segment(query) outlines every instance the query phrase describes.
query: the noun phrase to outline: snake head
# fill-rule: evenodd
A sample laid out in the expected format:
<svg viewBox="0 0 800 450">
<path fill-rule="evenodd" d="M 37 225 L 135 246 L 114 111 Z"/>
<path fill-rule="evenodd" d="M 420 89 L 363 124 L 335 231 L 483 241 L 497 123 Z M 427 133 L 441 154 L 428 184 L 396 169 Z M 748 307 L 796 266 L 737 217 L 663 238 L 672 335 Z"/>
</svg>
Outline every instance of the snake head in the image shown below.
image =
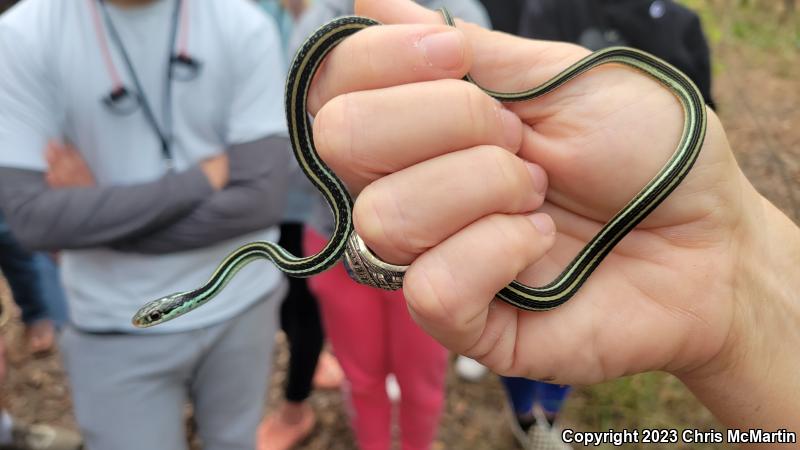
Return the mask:
<svg viewBox="0 0 800 450">
<path fill-rule="evenodd" d="M 175 318 L 186 312 L 180 306 L 185 303 L 184 300 L 186 293 L 175 293 L 150 302 L 145 305 L 137 311 L 132 320 L 133 325 L 138 328 L 148 328 Z"/>
</svg>

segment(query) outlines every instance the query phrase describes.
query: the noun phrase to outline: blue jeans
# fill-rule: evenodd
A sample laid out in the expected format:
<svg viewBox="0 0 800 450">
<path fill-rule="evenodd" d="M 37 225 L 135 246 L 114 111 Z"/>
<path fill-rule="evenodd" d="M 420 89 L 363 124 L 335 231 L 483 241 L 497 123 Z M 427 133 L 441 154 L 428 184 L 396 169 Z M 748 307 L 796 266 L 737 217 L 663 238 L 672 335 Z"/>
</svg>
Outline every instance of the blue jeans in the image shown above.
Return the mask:
<svg viewBox="0 0 800 450">
<path fill-rule="evenodd" d="M 66 302 L 59 278 L 58 270 L 49 255 L 41 253 L 32 253 L 23 248 L 15 239 L 0 215 L 0 268 L 11 289 L 14 300 L 22 312 L 22 319 L 25 324 L 30 324 L 38 320 L 50 318 L 59 326 L 67 320 Z"/>
<path fill-rule="evenodd" d="M 516 414 L 525 414 L 532 411 L 534 403 L 539 403 L 544 411 L 549 414 L 555 414 L 559 412 L 570 390 L 570 386 L 550 384 L 523 378 L 501 377 L 501 380 L 506 390 Z"/>
<path fill-rule="evenodd" d="M 35 263 L 40 274 L 40 280 L 44 303 L 48 318 L 53 321 L 56 327 L 60 328 L 67 323 L 69 318 L 66 297 L 60 278 L 60 271 L 57 265 L 53 259 L 48 253 L 38 252 L 34 254 Z M 24 306 L 20 305 L 20 308 L 24 310 Z"/>
</svg>

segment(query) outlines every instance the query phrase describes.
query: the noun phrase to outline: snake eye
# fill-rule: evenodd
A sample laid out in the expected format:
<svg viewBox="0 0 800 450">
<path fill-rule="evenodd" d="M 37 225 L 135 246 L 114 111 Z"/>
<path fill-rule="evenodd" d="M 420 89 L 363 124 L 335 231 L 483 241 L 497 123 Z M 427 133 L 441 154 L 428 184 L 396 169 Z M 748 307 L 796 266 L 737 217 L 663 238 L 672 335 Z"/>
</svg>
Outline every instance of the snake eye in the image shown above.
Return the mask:
<svg viewBox="0 0 800 450">
<path fill-rule="evenodd" d="M 155 311 L 153 312 L 152 312 L 147 316 L 149 321 L 152 322 L 156 322 L 160 320 L 163 316 L 161 312 Z"/>
</svg>

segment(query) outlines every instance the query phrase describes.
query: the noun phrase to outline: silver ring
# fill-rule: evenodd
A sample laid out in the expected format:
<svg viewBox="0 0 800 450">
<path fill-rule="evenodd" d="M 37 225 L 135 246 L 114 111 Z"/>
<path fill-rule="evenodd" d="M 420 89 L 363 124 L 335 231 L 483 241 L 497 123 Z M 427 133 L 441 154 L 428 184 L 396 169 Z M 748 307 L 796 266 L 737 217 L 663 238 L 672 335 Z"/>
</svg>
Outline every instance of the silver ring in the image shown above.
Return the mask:
<svg viewBox="0 0 800 450">
<path fill-rule="evenodd" d="M 344 256 L 345 266 L 350 277 L 358 283 L 386 290 L 393 291 L 402 288 L 404 274 L 409 266 L 394 265 L 384 262 L 371 251 L 357 233 L 354 231 L 348 239 Z"/>
</svg>

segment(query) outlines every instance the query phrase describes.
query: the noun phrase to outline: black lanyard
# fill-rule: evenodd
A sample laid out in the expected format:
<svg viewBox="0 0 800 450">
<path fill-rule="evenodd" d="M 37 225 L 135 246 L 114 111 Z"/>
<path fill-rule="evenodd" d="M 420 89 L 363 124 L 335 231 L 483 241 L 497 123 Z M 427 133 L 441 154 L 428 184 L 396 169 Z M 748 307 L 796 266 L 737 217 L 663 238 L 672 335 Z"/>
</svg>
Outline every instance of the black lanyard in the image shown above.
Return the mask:
<svg viewBox="0 0 800 450">
<path fill-rule="evenodd" d="M 169 170 L 174 169 L 174 163 L 172 149 L 172 94 L 173 66 L 176 62 L 181 63 L 186 56 L 172 54 L 176 43 L 178 23 L 183 0 L 175 0 L 175 5 L 172 16 L 172 24 L 170 34 L 169 60 L 167 66 L 167 72 L 165 78 L 165 99 L 162 110 L 164 122 L 163 129 L 158 123 L 152 109 L 151 104 L 146 95 L 132 62 L 108 12 L 105 0 L 99 0 L 104 21 L 110 37 L 120 54 L 128 71 L 136 91 L 134 94 L 141 105 L 144 115 L 150 126 L 157 136 L 160 143 L 161 152 Z M 192 60 L 190 64 L 197 65 Z"/>
</svg>

